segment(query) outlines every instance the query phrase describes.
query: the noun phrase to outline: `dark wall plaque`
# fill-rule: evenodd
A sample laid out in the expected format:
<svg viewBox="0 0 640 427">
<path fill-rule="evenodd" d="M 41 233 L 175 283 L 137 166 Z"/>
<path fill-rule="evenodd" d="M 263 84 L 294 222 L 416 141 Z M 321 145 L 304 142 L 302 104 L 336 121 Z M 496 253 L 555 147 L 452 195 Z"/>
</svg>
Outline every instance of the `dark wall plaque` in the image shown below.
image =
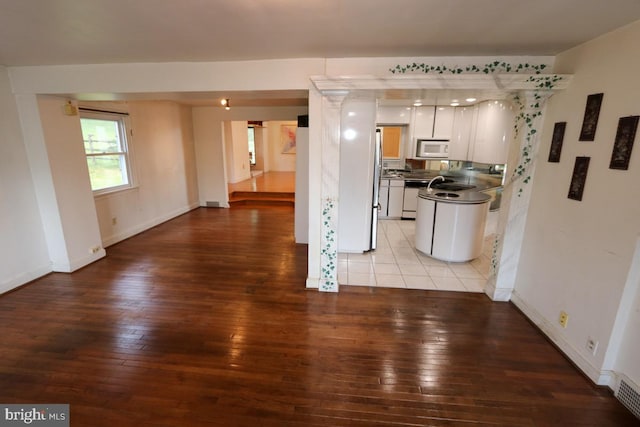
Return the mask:
<svg viewBox="0 0 640 427">
<path fill-rule="evenodd" d="M 575 163 L 568 195 L 568 198 L 580 201 L 582 200 L 590 159 L 590 157 L 576 157 Z"/>
<path fill-rule="evenodd" d="M 629 116 L 620 118 L 619 121 L 609 168 L 612 169 L 627 170 L 629 165 L 630 158 L 635 138 L 640 116 Z"/>
<path fill-rule="evenodd" d="M 548 161 L 558 163 L 560 159 L 562 147 L 566 126 L 566 122 L 557 122 L 554 126 L 553 134 L 550 149 Z"/>
<path fill-rule="evenodd" d="M 588 95 L 579 141 L 594 141 L 601 106 L 603 98 L 603 93 L 599 93 L 597 94 Z"/>
</svg>

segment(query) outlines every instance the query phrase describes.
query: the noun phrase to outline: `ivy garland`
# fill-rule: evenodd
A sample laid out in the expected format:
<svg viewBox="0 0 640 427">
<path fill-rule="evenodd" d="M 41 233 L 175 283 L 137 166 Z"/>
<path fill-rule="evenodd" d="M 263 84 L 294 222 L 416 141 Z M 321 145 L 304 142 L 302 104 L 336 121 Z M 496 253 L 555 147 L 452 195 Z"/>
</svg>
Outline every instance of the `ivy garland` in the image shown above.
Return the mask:
<svg viewBox="0 0 640 427">
<path fill-rule="evenodd" d="M 563 78 L 557 75 L 547 75 L 545 76 L 532 76 L 527 79 L 527 82 L 534 82 L 537 89 L 533 93 L 533 99 L 529 105 L 526 105 L 524 101 L 516 94 L 513 99 L 520 112 L 516 116 L 516 121 L 514 125 L 515 136 L 516 138 L 524 127 L 526 129 L 525 142 L 521 154 L 519 164 L 514 168 L 511 181 L 522 178 L 522 184 L 528 184 L 531 179 L 531 175 L 527 172 L 533 160 L 532 156 L 534 149 L 534 140 L 537 130 L 534 126 L 535 120 L 543 115 L 544 99 L 540 92 L 552 90 L 555 86 Z M 523 194 L 524 188 L 520 187 L 517 192 L 518 198 Z"/>
<path fill-rule="evenodd" d="M 324 230 L 324 242 L 321 251 L 321 256 L 325 258 L 321 268 L 323 277 L 331 277 L 335 275 L 337 262 L 336 255 L 337 254 L 336 245 L 335 230 L 331 227 L 332 217 L 331 215 L 335 206 L 334 202 L 329 198 L 327 198 L 322 213 L 322 218 Z M 330 280 L 323 280 L 321 283 L 321 289 L 325 291 L 335 291 L 335 284 Z"/>
<path fill-rule="evenodd" d="M 437 66 L 421 63 L 415 63 L 404 65 L 398 65 L 388 70 L 392 73 L 422 72 L 425 73 L 433 72 L 439 74 L 443 74 L 448 73 L 452 74 L 473 73 L 482 73 L 486 74 L 497 73 L 518 73 L 523 72 L 539 74 L 548 66 L 544 64 L 512 64 L 505 62 L 495 61 L 482 65 L 470 65 L 463 68 L 457 66 L 451 67 L 444 65 Z"/>
</svg>

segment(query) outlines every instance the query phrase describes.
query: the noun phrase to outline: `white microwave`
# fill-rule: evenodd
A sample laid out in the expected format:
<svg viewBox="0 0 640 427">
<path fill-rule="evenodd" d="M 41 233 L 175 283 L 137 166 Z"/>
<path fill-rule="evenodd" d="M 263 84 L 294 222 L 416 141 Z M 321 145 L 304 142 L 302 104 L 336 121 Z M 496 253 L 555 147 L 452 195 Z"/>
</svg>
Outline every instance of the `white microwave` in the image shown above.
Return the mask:
<svg viewBox="0 0 640 427">
<path fill-rule="evenodd" d="M 417 158 L 434 159 L 445 159 L 449 157 L 449 140 L 443 139 L 417 139 L 417 145 L 416 156 Z"/>
</svg>

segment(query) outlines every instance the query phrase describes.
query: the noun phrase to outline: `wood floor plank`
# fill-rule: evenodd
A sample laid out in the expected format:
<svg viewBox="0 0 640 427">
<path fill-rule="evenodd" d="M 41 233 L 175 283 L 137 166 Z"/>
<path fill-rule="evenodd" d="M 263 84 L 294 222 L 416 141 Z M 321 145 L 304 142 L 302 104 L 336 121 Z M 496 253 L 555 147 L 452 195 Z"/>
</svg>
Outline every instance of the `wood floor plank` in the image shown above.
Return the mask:
<svg viewBox="0 0 640 427">
<path fill-rule="evenodd" d="M 494 303 L 483 294 L 342 286 L 340 294 L 327 294 L 305 289 L 307 248 L 293 241 L 293 210 L 289 207 L 261 207 L 241 206 L 230 209 L 200 208 L 107 249 L 107 257 L 72 274 L 50 274 L 0 298 L 0 403 L 70 403 L 72 426 L 368 426 L 631 426 L 640 424 L 608 391 L 594 386 L 510 303 Z"/>
</svg>

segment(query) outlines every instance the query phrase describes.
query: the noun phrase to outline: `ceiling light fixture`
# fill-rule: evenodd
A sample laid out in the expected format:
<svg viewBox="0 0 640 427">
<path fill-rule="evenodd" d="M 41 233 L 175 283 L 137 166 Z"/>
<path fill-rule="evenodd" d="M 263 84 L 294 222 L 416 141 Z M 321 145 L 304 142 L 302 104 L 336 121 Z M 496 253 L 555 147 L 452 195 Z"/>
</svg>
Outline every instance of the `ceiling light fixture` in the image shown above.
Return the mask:
<svg viewBox="0 0 640 427">
<path fill-rule="evenodd" d="M 475 102 L 476 100 L 476 98 L 472 97 L 468 97 L 470 98 L 466 98 L 466 102 Z"/>
<path fill-rule="evenodd" d="M 221 102 L 221 105 L 225 107 L 225 110 L 230 110 L 230 100 L 228 99 L 223 99 L 219 102 Z"/>
<path fill-rule="evenodd" d="M 450 106 L 451 106 L 455 107 L 460 105 L 460 103 L 456 101 L 452 101 L 450 104 Z"/>
</svg>

